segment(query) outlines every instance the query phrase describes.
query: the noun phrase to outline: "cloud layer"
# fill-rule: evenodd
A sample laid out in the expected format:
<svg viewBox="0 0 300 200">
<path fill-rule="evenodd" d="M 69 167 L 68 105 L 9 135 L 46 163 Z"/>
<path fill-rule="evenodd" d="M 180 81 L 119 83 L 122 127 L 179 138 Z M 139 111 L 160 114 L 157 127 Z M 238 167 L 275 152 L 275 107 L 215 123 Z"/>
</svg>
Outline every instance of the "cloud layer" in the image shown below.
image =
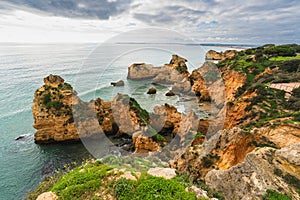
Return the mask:
<svg viewBox="0 0 300 200">
<path fill-rule="evenodd" d="M 15 26 L 19 26 L 14 20 L 8 21 L 1 21 L 1 18 L 9 16 L 18 18 L 16 11 L 25 11 L 32 14 L 46 18 L 49 25 L 55 29 L 59 29 L 59 23 L 67 19 L 71 20 L 73 26 L 78 25 L 83 27 L 73 28 L 66 24 L 63 28 L 77 32 L 97 33 L 97 31 L 103 30 L 111 33 L 111 35 L 136 28 L 153 27 L 160 27 L 175 30 L 194 38 L 200 42 L 246 43 L 300 43 L 300 0 L 275 0 L 271 1 L 253 0 L 246 1 L 238 0 L 234 1 L 216 0 L 175 0 L 171 1 L 151 0 L 52 0 L 45 1 L 26 0 L 3 0 L 0 4 L 0 27 Z M 23 26 L 30 28 L 33 25 L 28 21 L 24 21 Z M 56 23 L 52 22 L 56 19 Z"/>
</svg>

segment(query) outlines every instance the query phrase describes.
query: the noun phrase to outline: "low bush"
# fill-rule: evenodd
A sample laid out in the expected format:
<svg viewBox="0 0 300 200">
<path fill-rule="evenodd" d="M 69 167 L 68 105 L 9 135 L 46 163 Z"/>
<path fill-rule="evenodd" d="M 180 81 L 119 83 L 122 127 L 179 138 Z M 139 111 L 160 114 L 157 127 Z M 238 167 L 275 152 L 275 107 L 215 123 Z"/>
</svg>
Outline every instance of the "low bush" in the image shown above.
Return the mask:
<svg viewBox="0 0 300 200">
<path fill-rule="evenodd" d="M 57 110 L 60 110 L 62 108 L 63 104 L 61 101 L 51 101 L 46 104 L 46 108 L 49 109 L 53 107 L 54 108 Z"/>
<path fill-rule="evenodd" d="M 131 198 L 133 197 L 134 183 L 133 181 L 124 178 L 120 178 L 122 179 L 117 180 L 114 186 L 114 193 L 116 197 L 120 200 L 132 199 Z"/>
<path fill-rule="evenodd" d="M 290 197 L 285 195 L 272 190 L 267 190 L 265 195 L 263 196 L 263 200 L 291 200 L 291 198 Z"/>
<path fill-rule="evenodd" d="M 142 199 L 153 200 L 161 199 L 162 200 L 175 200 L 179 199 L 184 200 L 196 200 L 196 198 L 195 194 L 190 192 L 186 192 L 184 186 L 183 186 L 178 182 L 174 180 L 168 180 L 158 177 L 154 177 L 148 176 L 147 178 L 140 180 L 140 184 L 136 187 L 135 193 L 135 197 L 130 199 L 134 199 L 138 200 Z"/>
</svg>

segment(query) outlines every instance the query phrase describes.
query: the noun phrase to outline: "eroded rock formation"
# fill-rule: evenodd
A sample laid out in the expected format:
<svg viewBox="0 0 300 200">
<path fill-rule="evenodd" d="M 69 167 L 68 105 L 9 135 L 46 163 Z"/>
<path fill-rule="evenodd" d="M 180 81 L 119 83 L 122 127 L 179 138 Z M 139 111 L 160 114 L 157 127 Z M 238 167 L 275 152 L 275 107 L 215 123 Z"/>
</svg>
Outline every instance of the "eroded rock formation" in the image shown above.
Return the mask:
<svg viewBox="0 0 300 200">
<path fill-rule="evenodd" d="M 300 198 L 300 196 L 297 190 L 299 185 L 300 175 L 300 156 L 296 156 L 300 154 L 300 142 L 298 144 L 277 150 L 277 149 L 266 147 L 254 150 L 247 155 L 243 162 L 227 170 L 213 170 L 208 173 L 205 178 L 206 183 L 213 189 L 220 191 L 226 196 L 226 199 L 234 199 L 236 198 L 244 200 L 261 199 L 268 189 L 274 190 L 289 196 L 296 200 Z"/>
<path fill-rule="evenodd" d="M 227 50 L 224 52 L 217 52 L 213 50 L 209 50 L 206 54 L 206 59 L 209 60 L 216 60 L 218 61 L 223 60 L 229 58 L 229 59 L 234 57 L 234 56 L 236 52 L 237 51 L 231 50 Z"/>
<path fill-rule="evenodd" d="M 44 79 L 44 85 L 40 88 L 34 93 L 34 99 L 32 107 L 32 111 L 34 119 L 34 123 L 33 127 L 38 130 L 35 134 L 35 143 L 44 143 L 66 141 L 75 141 L 79 140 L 79 136 L 76 129 L 74 125 L 74 121 L 72 111 L 72 102 L 77 103 L 79 100 L 73 88 L 60 77 L 54 75 L 50 75 Z"/>
</svg>

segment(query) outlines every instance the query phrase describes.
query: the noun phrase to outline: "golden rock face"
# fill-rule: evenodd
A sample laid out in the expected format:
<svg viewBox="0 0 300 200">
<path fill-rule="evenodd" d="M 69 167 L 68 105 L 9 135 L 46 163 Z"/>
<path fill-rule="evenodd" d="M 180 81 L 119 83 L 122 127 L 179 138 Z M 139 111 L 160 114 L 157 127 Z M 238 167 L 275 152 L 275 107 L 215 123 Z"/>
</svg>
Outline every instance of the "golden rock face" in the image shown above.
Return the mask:
<svg viewBox="0 0 300 200">
<path fill-rule="evenodd" d="M 75 141 L 79 140 L 79 135 L 78 137 L 77 131 L 74 125 L 72 110 L 72 105 L 73 99 L 77 98 L 76 96 L 73 98 L 73 90 L 71 86 L 65 82 L 61 77 L 54 75 L 50 75 L 43 80 L 45 84 L 34 93 L 34 98 L 32 107 L 32 111 L 34 119 L 33 127 L 38 130 L 35 134 L 35 143 L 45 143 L 65 141 Z"/>
</svg>

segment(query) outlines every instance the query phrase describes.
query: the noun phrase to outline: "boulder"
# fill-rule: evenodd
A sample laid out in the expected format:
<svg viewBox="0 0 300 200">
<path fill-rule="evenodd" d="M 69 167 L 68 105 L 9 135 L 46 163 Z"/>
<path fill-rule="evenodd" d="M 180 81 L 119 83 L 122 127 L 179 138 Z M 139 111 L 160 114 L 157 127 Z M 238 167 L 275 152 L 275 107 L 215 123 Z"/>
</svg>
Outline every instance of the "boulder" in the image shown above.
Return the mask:
<svg viewBox="0 0 300 200">
<path fill-rule="evenodd" d="M 128 171 L 125 171 L 124 174 L 121 175 L 120 178 L 123 178 L 134 181 L 137 181 L 137 178 L 136 177 L 132 175 L 132 173 Z"/>
<path fill-rule="evenodd" d="M 49 191 L 51 192 L 46 192 L 39 195 L 36 200 L 58 200 L 58 196 L 53 192 Z"/>
<path fill-rule="evenodd" d="M 186 188 L 186 192 L 187 191 L 195 193 L 196 197 L 200 199 L 201 198 L 205 198 L 209 199 L 208 194 L 208 192 L 200 188 L 197 188 L 196 186 L 192 186 L 188 188 Z"/>
<path fill-rule="evenodd" d="M 163 168 L 157 167 L 155 168 L 150 168 L 147 172 L 148 174 L 153 176 L 160 177 L 167 179 L 171 179 L 175 177 L 176 177 L 176 173 L 175 171 L 177 170 L 170 168 Z"/>
<path fill-rule="evenodd" d="M 118 82 L 111 82 L 111 85 L 114 86 L 124 86 L 125 84 L 123 80 L 119 80 Z"/>
<path fill-rule="evenodd" d="M 153 87 L 149 89 L 147 93 L 148 94 L 156 94 L 157 91 L 155 87 L 154 89 Z"/>
</svg>

